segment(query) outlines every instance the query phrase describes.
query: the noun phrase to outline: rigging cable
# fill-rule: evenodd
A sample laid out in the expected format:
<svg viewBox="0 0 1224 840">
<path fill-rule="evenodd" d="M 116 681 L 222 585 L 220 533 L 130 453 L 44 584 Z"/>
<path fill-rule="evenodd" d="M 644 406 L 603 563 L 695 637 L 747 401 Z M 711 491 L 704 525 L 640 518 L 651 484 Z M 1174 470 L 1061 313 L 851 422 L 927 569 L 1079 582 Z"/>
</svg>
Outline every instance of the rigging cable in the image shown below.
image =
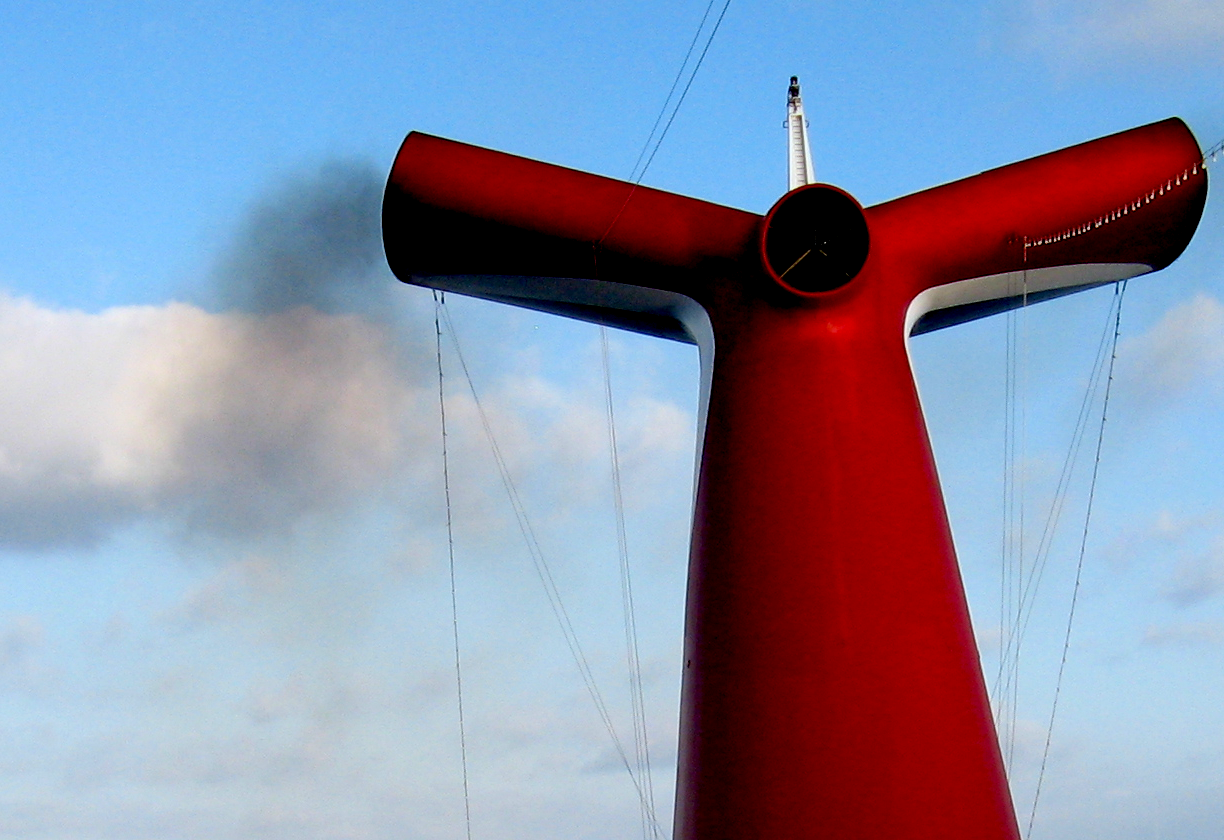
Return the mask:
<svg viewBox="0 0 1224 840">
<path fill-rule="evenodd" d="M 630 674 L 630 691 L 637 776 L 631 772 L 641 800 L 644 834 L 660 835 L 655 806 L 639 649 L 631 579 L 611 381 L 607 325 L 600 324 L 600 335 L 609 439 L 627 657 Z M 630 172 L 631 186 L 622 204 L 599 239 L 591 245 L 597 267 L 599 249 L 619 220 L 654 159 L 687 96 L 729 8 L 731 0 L 726 0 L 684 85 L 661 131 L 659 127 L 687 67 L 713 8 L 715 0 L 709 0 L 662 106 Z M 626 765 L 628 760 L 607 718 L 606 724 Z"/>
<path fill-rule="evenodd" d="M 1012 450 L 1015 391 L 1015 310 L 1008 310 L 1005 316 L 1005 371 L 1003 426 L 1002 521 L 1000 555 L 999 624 L 1000 653 L 997 672 L 991 694 L 994 699 L 996 730 L 1000 733 L 1007 731 L 1006 716 L 1007 706 L 1003 694 L 1003 678 L 1010 648 L 1010 623 L 1011 609 L 1009 597 L 1011 590 L 1012 526 L 1013 522 L 1012 505 L 1014 494 L 1014 458 Z"/>
<path fill-rule="evenodd" d="M 1111 351 L 1110 337 L 1113 331 L 1120 299 L 1115 290 L 1099 339 L 1094 360 L 1069 443 L 1031 565 L 1025 570 L 1022 559 L 1017 573 L 1014 556 L 1010 567 L 1005 563 L 1002 579 L 1013 600 L 1008 603 L 1009 611 L 1001 616 L 1002 645 L 998 673 L 992 694 L 996 699 L 997 718 L 996 723 L 1003 738 L 1003 747 L 1009 768 L 1014 754 L 1015 738 L 1014 727 L 1018 719 L 1018 682 L 1021 652 L 1035 607 L 1036 599 L 1052 550 L 1053 540 L 1070 494 L 1070 485 L 1089 427 L 1091 410 L 1102 387 Z M 1005 527 L 1010 527 L 1011 519 L 1005 518 Z"/>
<path fill-rule="evenodd" d="M 614 504 L 627 662 L 629 674 L 635 757 L 639 776 L 643 781 L 646 795 L 642 802 L 643 831 L 646 835 L 654 821 L 655 806 L 652 774 L 651 770 L 639 647 L 629 559 L 621 476 L 616 430 L 612 387 L 608 327 L 600 324 L 600 339 Z"/>
<path fill-rule="evenodd" d="M 652 149 L 645 162 L 635 176 L 631 173 L 631 187 L 619 209 L 598 241 L 593 245 L 597 254 L 599 247 L 616 225 L 657 153 L 689 91 L 728 10 L 731 0 L 726 0 L 708 36 L 701 52 L 689 75 L 688 79 Z M 695 43 L 708 17 L 710 7 L 708 7 L 693 39 Z M 677 82 L 691 56 L 691 46 L 677 76 Z M 660 115 L 664 112 L 671 97 L 670 91 Z M 651 147 L 649 136 L 642 150 Z M 651 137 L 655 131 L 652 127 Z M 709 0 L 712 7 L 713 0 Z"/>
<path fill-rule="evenodd" d="M 645 803 L 650 801 L 641 779 L 636 773 L 614 725 L 606 702 L 596 682 L 593 671 L 583 650 L 553 574 L 548 564 L 491 425 L 488 415 L 480 399 L 460 345 L 458 334 L 443 300 L 440 307 L 441 321 L 445 323 L 458 361 L 467 383 L 485 435 L 521 534 L 524 540 L 535 571 L 544 588 L 546 597 L 589 695 L 623 765 L 626 769 L 641 801 Z M 649 811 L 652 835 L 662 836 L 652 807 Z"/>
<path fill-rule="evenodd" d="M 674 106 L 668 119 L 654 146 L 636 178 L 635 184 L 641 181 L 658 151 L 678 112 L 684 101 L 719 29 L 732 0 L 725 0 L 723 7 L 708 36 L 702 51 L 696 62 L 682 91 Z M 710 8 L 709 5 L 698 29 L 699 34 L 707 19 Z M 666 110 L 667 105 L 666 100 L 662 109 Z M 684 68 L 683 63 L 677 81 Z M 684 61 L 687 63 L 688 54 Z M 650 143 L 648 138 L 646 146 Z M 691 55 L 691 45 L 689 55 Z"/>
<path fill-rule="evenodd" d="M 1111 393 L 1119 338 L 1122 303 L 1127 281 L 1123 281 L 1114 288 L 1116 301 L 1113 336 L 1104 393 L 1093 467 L 1089 487 L 1085 518 L 1080 543 L 1074 584 L 1062 651 L 1039 773 L 1025 836 L 1027 840 L 1031 835 L 1046 769 L 1055 718 L 1069 651 L 1073 623 L 1080 590 L 1087 541 L 1100 465 L 1109 398 Z"/>
<path fill-rule="evenodd" d="M 1027 364 L 1020 365 L 1021 355 L 1027 363 L 1028 336 L 1027 327 L 1028 285 L 1027 268 L 1020 273 L 1021 308 L 1007 313 L 1004 433 L 1003 529 L 1002 568 L 1000 579 L 1000 659 L 994 694 L 996 698 L 996 726 L 1003 735 L 1006 763 L 1010 770 L 1014 750 L 1018 675 L 1010 668 L 1010 654 L 1014 645 L 1014 632 L 1024 560 L 1025 507 L 1024 471 L 1026 431 Z M 1017 488 L 1017 473 L 1021 479 Z"/>
<path fill-rule="evenodd" d="M 467 840 L 472 839 L 469 784 L 464 713 L 457 598 L 456 573 L 452 510 L 449 475 L 449 459 L 447 441 L 447 427 L 445 406 L 440 311 L 445 302 L 445 293 L 433 290 L 434 303 L 435 343 L 438 379 L 438 398 L 440 419 L 444 496 L 445 500 L 453 644 L 456 682 L 466 834 Z"/>
<path fill-rule="evenodd" d="M 1053 538 L 1069 495 L 1069 484 L 1081 451 L 1089 424 L 1091 408 L 1102 386 L 1111 347 L 1110 336 L 1121 300 L 1115 292 L 1098 345 L 1094 364 L 1077 417 L 1071 445 L 1066 455 L 1039 543 L 1033 565 L 1029 570 L 1022 592 L 1021 603 L 1014 653 L 1017 669 L 1020 650 L 1034 609 L 1035 599 L 1051 551 Z"/>
<path fill-rule="evenodd" d="M 638 168 L 647 152 L 664 116 L 691 57 L 694 49 L 704 28 L 714 4 L 715 0 L 709 0 L 698 27 L 693 36 L 680 66 L 645 142 L 635 161 L 630 174 L 630 180 L 637 184 L 645 173 L 645 167 L 640 175 L 636 175 Z"/>
</svg>

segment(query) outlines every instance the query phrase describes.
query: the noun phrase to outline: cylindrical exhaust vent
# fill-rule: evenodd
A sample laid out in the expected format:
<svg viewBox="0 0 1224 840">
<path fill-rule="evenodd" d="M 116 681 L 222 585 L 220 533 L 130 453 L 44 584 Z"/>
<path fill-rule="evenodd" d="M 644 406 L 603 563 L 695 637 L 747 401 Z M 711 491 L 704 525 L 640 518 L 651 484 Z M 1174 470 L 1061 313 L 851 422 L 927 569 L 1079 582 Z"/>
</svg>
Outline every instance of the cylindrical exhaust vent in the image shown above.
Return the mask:
<svg viewBox="0 0 1224 840">
<path fill-rule="evenodd" d="M 841 288 L 856 276 L 866 261 L 869 249 L 869 233 L 863 210 L 856 200 L 844 191 L 828 185 L 814 184 L 794 190 L 781 198 L 766 216 L 761 229 L 761 255 L 766 272 L 785 289 L 800 295 L 819 294 Z"/>
</svg>

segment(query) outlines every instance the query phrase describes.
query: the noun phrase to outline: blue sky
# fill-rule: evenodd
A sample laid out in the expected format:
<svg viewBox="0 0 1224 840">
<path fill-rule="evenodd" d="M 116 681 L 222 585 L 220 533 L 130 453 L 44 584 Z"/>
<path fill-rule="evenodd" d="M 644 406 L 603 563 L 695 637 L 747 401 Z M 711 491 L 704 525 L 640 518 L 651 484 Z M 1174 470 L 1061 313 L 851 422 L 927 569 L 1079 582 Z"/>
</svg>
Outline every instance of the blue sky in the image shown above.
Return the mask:
<svg viewBox="0 0 1224 840">
<path fill-rule="evenodd" d="M 413 128 L 616 177 L 628 177 L 706 5 L 683 3 L 502 2 L 6 4 L 0 16 L 0 390 L 0 714 L 0 838 L 458 838 L 463 832 L 429 294 L 394 283 L 378 261 L 376 199 L 399 142 Z M 645 183 L 763 213 L 785 189 L 785 83 L 801 76 L 818 175 L 868 204 L 1174 114 L 1185 119 L 1205 148 L 1224 137 L 1224 4 L 1216 0 L 1033 0 L 864 4 L 734 1 Z M 1209 839 L 1224 811 L 1224 208 L 1213 193 L 1196 239 L 1174 267 L 1130 283 L 1076 624 L 1033 838 Z M 636 799 L 556 630 L 486 447 L 479 416 L 447 350 L 473 837 L 615 838 L 640 834 Z M 620 730 L 629 729 L 597 329 L 455 298 L 449 308 L 491 423 Z M 659 812 L 669 826 L 683 585 L 697 404 L 694 349 L 617 333 L 610 344 Z M 998 664 L 1006 318 L 996 318 L 914 340 L 914 357 L 990 683 Z M 1030 550 L 1055 484 L 1112 296 L 1106 289 L 1035 307 L 1015 318 L 1024 432 L 1019 468 Z M 1052 699 L 1087 493 L 1081 461 L 1022 653 L 1011 776 L 1026 823 Z"/>
</svg>

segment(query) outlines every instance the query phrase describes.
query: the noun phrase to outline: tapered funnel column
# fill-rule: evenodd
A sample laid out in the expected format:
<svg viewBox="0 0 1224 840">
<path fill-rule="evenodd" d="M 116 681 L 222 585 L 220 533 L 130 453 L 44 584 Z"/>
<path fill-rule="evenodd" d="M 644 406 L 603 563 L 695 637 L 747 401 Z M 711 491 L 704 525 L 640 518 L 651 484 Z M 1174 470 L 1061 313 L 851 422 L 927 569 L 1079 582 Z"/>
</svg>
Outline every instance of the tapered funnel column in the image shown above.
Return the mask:
<svg viewBox="0 0 1224 840">
<path fill-rule="evenodd" d="M 868 269 L 822 306 L 792 311 L 762 304 L 714 329 L 720 352 L 714 375 L 699 488 L 690 583 L 677 837 L 687 838 L 1014 838 L 1015 827 L 953 550 L 898 316 L 881 307 L 872 287 L 883 279 Z"/>
<path fill-rule="evenodd" d="M 1206 188 L 1197 145 L 1182 123 L 1171 119 L 863 210 L 840 189 L 814 184 L 789 194 L 765 217 L 433 138 L 410 134 L 391 173 L 384 210 L 384 234 L 391 267 L 405 280 L 701 343 L 710 386 L 690 560 L 675 837 L 685 840 L 1015 840 L 1018 836 L 933 460 L 905 346 L 909 329 L 932 329 L 998 311 L 1022 299 L 1059 294 L 1164 267 L 1186 246 L 1201 214 Z"/>
</svg>

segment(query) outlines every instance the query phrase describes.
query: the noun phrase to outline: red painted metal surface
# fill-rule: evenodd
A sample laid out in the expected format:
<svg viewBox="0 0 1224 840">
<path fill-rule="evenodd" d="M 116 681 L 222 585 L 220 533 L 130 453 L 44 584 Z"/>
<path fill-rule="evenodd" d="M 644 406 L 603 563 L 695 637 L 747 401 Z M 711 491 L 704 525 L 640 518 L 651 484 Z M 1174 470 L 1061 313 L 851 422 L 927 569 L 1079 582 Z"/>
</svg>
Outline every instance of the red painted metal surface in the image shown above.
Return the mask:
<svg viewBox="0 0 1224 840">
<path fill-rule="evenodd" d="M 389 262 L 402 279 L 505 299 L 540 300 L 550 293 L 536 278 L 567 278 L 566 306 L 579 297 L 593 320 L 612 307 L 642 312 L 628 297 L 608 298 L 607 287 L 654 290 L 695 300 L 709 318 L 714 350 L 690 564 L 675 836 L 687 840 L 826 838 L 844 840 L 1012 840 L 1018 835 L 931 452 L 905 346 L 906 313 L 917 295 L 933 287 L 998 273 L 1094 263 L 1163 268 L 1183 250 L 1198 223 L 1207 190 L 1197 145 L 1181 122 L 1171 119 L 866 209 L 871 248 L 862 270 L 838 289 L 804 294 L 782 288 L 761 265 L 761 216 L 417 134 L 407 138 L 390 177 L 383 221 Z M 1113 220 L 1112 212 L 1142 197 L 1139 206 Z M 1044 242 L 1072 228 L 1077 235 Z"/>
</svg>

